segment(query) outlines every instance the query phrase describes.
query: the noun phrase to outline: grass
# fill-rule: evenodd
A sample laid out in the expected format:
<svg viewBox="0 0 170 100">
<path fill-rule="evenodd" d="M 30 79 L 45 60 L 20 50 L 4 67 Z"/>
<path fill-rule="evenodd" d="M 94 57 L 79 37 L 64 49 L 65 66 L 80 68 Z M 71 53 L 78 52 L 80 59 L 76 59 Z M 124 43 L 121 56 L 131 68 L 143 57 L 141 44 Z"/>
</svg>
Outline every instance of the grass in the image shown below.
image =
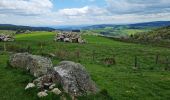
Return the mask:
<svg viewBox="0 0 170 100">
<path fill-rule="evenodd" d="M 34 32 L 31 34 L 22 34 L 16 35 L 16 42 L 10 42 L 6 43 L 8 52 L 9 51 L 18 51 L 13 49 L 8 49 L 10 47 L 12 48 L 25 50 L 29 45 L 31 48 L 31 53 L 41 55 L 41 54 L 56 53 L 62 53 L 64 57 L 62 59 L 56 58 L 52 58 L 53 63 L 55 65 L 63 59 L 72 61 L 79 62 L 84 65 L 92 78 L 96 83 L 101 90 L 104 89 L 108 91 L 108 95 L 112 97 L 113 99 L 118 100 L 170 100 L 170 75 L 169 71 L 165 71 L 166 64 L 162 64 L 165 60 L 166 56 L 170 57 L 170 50 L 167 48 L 155 47 L 148 45 L 135 44 L 131 43 L 127 43 L 115 41 L 102 37 L 93 36 L 89 35 L 82 36 L 89 42 L 86 44 L 64 43 L 59 42 L 59 43 L 53 41 L 53 37 L 55 36 L 55 33 L 47 32 Z M 25 91 L 24 88 L 27 84 L 29 82 L 34 78 L 27 73 L 21 70 L 15 69 L 8 67 L 7 62 L 9 58 L 10 54 L 9 53 L 1 52 L 0 57 L 0 100 L 36 100 L 38 99 L 36 95 L 36 90 L 30 91 Z M 112 57 L 114 56 L 116 60 L 116 64 L 109 67 L 101 63 L 101 59 L 108 57 Z M 105 98 L 101 94 L 94 96 L 95 95 L 78 98 L 80 99 L 86 99 L 105 100 L 110 98 Z M 132 68 L 134 67 L 134 58 L 136 55 L 138 58 L 138 66 L 141 68 L 135 72 Z M 155 56 L 159 53 L 159 60 L 160 60 L 159 64 L 155 64 Z M 80 56 L 79 58 L 75 56 L 75 51 L 80 51 Z M 93 52 L 95 52 L 95 60 L 92 59 Z M 0 47 L 3 51 L 3 43 L 0 43 Z M 46 99 L 50 100 L 55 96 L 50 96 Z M 40 48 L 42 44 L 42 49 Z M 16 46 L 16 48 L 11 46 Z"/>
<path fill-rule="evenodd" d="M 133 35 L 137 33 L 144 32 L 146 32 L 146 29 L 126 29 L 122 30 L 122 34 L 123 33 L 130 35 Z"/>
<path fill-rule="evenodd" d="M 140 32 L 146 32 L 150 30 L 148 29 L 135 29 L 121 28 L 121 27 L 117 29 L 113 29 L 113 27 L 105 27 L 107 28 L 96 29 L 90 30 L 86 30 L 86 32 L 85 30 L 86 34 L 90 34 L 94 35 L 101 34 L 101 32 L 105 32 L 105 35 L 114 36 L 126 36 L 133 35 Z"/>
</svg>

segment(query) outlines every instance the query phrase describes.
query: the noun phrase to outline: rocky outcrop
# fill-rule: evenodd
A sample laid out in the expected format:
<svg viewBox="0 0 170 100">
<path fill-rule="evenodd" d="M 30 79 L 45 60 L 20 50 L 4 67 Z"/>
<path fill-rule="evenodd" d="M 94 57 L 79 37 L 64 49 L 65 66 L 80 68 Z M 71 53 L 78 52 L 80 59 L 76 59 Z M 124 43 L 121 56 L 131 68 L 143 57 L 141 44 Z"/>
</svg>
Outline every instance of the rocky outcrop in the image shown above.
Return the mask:
<svg viewBox="0 0 170 100">
<path fill-rule="evenodd" d="M 25 88 L 25 90 L 32 88 L 36 87 L 34 86 L 36 85 L 32 83 L 28 83 L 28 84 Z"/>
<path fill-rule="evenodd" d="M 68 61 L 64 61 L 60 63 L 59 64 L 59 65 L 55 67 L 54 68 L 54 69 L 58 76 L 59 81 L 62 85 L 64 90 L 68 93 L 74 96 L 79 96 L 90 93 L 96 93 L 98 90 L 95 84 L 91 79 L 88 73 L 85 69 L 81 64 Z"/>
<path fill-rule="evenodd" d="M 14 41 L 14 37 L 11 35 L 0 34 L 0 41 L 7 42 L 9 42 Z"/>
<path fill-rule="evenodd" d="M 54 88 L 51 92 L 52 92 L 57 95 L 61 94 L 62 93 L 58 88 Z"/>
<path fill-rule="evenodd" d="M 60 33 L 56 34 L 54 41 L 55 39 L 55 41 L 64 42 L 77 43 L 83 43 L 87 42 L 83 39 L 82 38 L 80 34 L 79 33 L 71 32 L 62 32 L 64 33 Z"/>
<path fill-rule="evenodd" d="M 48 96 L 48 94 L 44 91 L 40 91 L 42 92 L 37 93 L 37 95 L 40 99 L 41 98 Z"/>
<path fill-rule="evenodd" d="M 33 55 L 26 53 L 16 53 L 18 54 L 13 54 L 10 58 L 9 62 L 12 67 L 25 69 L 26 70 L 30 72 L 33 76 L 37 77 L 47 74 L 50 69 L 52 69 L 53 65 L 50 59 L 35 55 Z"/>
<path fill-rule="evenodd" d="M 55 87 L 55 83 L 59 82 L 58 81 L 58 78 L 55 73 L 49 74 L 51 73 L 44 75 L 40 77 L 39 77 L 33 81 L 33 82 L 37 87 L 38 88 L 42 90 L 47 89 L 45 90 L 52 89 Z"/>
<path fill-rule="evenodd" d="M 85 69 L 81 64 L 68 61 L 64 61 L 60 63 L 51 71 L 51 72 L 38 78 L 33 81 L 33 85 L 34 83 L 39 89 L 44 90 L 51 90 L 55 88 L 57 86 L 54 84 L 61 84 L 65 92 L 68 93 L 73 96 L 80 96 L 85 95 L 90 93 L 94 93 L 98 92 L 98 87 L 97 89 L 96 85 L 91 79 L 88 73 Z"/>
<path fill-rule="evenodd" d="M 50 91 L 57 95 L 61 94 L 63 92 L 61 91 L 60 91 L 56 85 L 57 84 L 61 84 L 62 87 L 64 91 L 74 97 L 78 96 L 82 96 L 90 93 L 94 93 L 98 92 L 98 88 L 97 88 L 95 83 L 91 80 L 90 76 L 83 66 L 81 64 L 72 62 L 70 61 L 64 61 L 60 62 L 57 66 L 53 68 L 52 63 L 50 59 L 39 56 L 33 55 L 26 53 L 19 53 L 11 55 L 9 63 L 12 67 L 25 69 L 26 70 L 28 71 L 38 79 L 33 80 L 33 82 L 28 84 L 25 88 L 27 91 L 27 89 L 36 87 L 42 91 L 39 93 L 38 94 L 39 97 L 43 97 L 48 95 L 45 91 Z"/>
</svg>

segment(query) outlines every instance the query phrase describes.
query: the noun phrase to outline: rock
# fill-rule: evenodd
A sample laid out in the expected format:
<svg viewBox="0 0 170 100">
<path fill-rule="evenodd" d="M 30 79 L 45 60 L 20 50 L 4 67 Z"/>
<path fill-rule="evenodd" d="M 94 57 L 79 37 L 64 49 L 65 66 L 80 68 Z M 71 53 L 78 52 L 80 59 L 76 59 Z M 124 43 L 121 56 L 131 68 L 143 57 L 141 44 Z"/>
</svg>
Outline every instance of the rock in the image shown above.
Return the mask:
<svg viewBox="0 0 170 100">
<path fill-rule="evenodd" d="M 52 88 L 53 90 L 56 85 L 57 84 L 55 84 L 53 84 L 48 88 L 52 90 Z"/>
<path fill-rule="evenodd" d="M 27 64 L 29 59 L 29 54 L 27 53 L 16 53 L 18 54 L 13 54 L 10 58 L 9 62 L 11 66 L 16 68 L 30 69 L 28 68 L 27 68 Z"/>
<path fill-rule="evenodd" d="M 56 34 L 54 41 L 55 40 L 56 41 L 63 42 L 67 42 L 80 43 L 85 43 L 85 40 L 82 39 L 80 33 L 72 32 L 62 32 L 64 33 L 60 33 Z"/>
<path fill-rule="evenodd" d="M 33 83 L 37 85 L 38 88 L 43 89 L 50 89 L 50 85 L 51 87 L 56 87 L 54 86 L 53 86 L 56 81 L 57 83 L 57 79 L 54 74 L 46 74 L 48 75 L 43 75 L 43 76 L 38 78 L 33 81 Z M 52 89 L 53 89 L 54 88 L 52 88 Z"/>
<path fill-rule="evenodd" d="M 0 41 L 6 42 L 10 42 L 14 41 L 14 37 L 12 35 L 0 34 Z"/>
<path fill-rule="evenodd" d="M 54 88 L 51 92 L 52 92 L 57 95 L 61 94 L 62 93 L 58 88 Z"/>
<path fill-rule="evenodd" d="M 43 57 L 35 55 L 33 55 L 26 53 L 16 53 L 18 54 L 13 54 L 10 58 L 9 62 L 12 67 L 25 69 L 26 70 L 30 72 L 33 76 L 37 77 L 47 74 L 50 69 L 52 69 L 53 65 L 50 59 Z"/>
<path fill-rule="evenodd" d="M 49 90 L 45 90 L 43 91 L 47 93 L 48 91 Z"/>
<path fill-rule="evenodd" d="M 47 54 L 51 57 L 56 57 L 56 55 L 52 53 Z"/>
<path fill-rule="evenodd" d="M 69 38 L 64 38 L 64 42 L 71 42 L 73 41 Z"/>
<path fill-rule="evenodd" d="M 32 32 L 29 30 L 27 30 L 23 33 L 28 34 Z"/>
<path fill-rule="evenodd" d="M 86 44 L 86 41 L 80 38 L 78 39 L 78 43 L 84 44 L 85 42 Z"/>
<path fill-rule="evenodd" d="M 32 88 L 36 87 L 34 86 L 36 85 L 32 83 L 28 83 L 28 84 L 25 88 L 25 90 Z"/>
<path fill-rule="evenodd" d="M 64 61 L 60 63 L 59 64 L 59 65 L 55 67 L 54 68 L 54 69 L 57 74 L 56 74 L 59 78 L 58 77 L 59 81 L 63 87 L 64 91 L 72 95 L 76 96 L 80 96 L 84 95 L 88 93 L 96 93 L 98 90 L 95 84 L 91 79 L 89 75 L 85 69 L 81 64 L 68 61 Z"/>
<path fill-rule="evenodd" d="M 42 91 L 43 92 L 40 92 L 36 95 L 40 98 L 45 97 L 48 95 L 46 92 Z"/>
</svg>

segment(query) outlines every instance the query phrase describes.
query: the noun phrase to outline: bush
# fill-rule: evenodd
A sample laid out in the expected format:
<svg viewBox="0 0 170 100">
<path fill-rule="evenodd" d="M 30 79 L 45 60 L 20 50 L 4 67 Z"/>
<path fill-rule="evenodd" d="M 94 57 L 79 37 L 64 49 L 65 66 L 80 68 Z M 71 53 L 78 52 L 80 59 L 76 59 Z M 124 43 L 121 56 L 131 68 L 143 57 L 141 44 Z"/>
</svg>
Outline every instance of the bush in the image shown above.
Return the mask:
<svg viewBox="0 0 170 100">
<path fill-rule="evenodd" d="M 103 59 L 103 63 L 107 66 L 115 65 L 116 63 L 116 62 L 115 58 L 111 57 L 113 58 L 107 58 Z"/>
</svg>

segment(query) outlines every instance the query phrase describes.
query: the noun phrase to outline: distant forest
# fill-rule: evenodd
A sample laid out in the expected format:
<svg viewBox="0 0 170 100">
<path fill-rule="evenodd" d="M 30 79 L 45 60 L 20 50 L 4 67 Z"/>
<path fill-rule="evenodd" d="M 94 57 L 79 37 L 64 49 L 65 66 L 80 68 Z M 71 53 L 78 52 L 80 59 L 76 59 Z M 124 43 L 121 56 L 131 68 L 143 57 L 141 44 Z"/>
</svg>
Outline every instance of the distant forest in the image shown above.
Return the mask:
<svg viewBox="0 0 170 100">
<path fill-rule="evenodd" d="M 8 24 L 0 24 L 0 30 L 7 30 L 20 31 L 28 30 L 31 31 L 51 31 L 55 30 L 55 29 L 47 27 L 36 27 L 24 26 L 20 26 Z"/>
</svg>

